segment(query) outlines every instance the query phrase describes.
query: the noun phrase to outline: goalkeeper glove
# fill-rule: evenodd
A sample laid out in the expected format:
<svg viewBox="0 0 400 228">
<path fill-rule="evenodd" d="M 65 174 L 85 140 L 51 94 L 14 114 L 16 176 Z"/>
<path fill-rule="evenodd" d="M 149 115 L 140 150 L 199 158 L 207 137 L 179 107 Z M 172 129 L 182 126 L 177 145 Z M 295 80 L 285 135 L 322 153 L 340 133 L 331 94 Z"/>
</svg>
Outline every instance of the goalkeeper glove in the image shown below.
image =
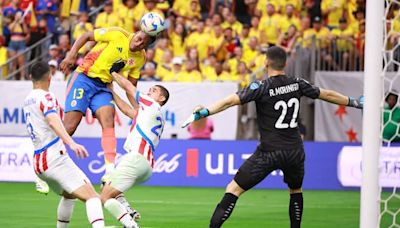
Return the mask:
<svg viewBox="0 0 400 228">
<path fill-rule="evenodd" d="M 347 106 L 352 107 L 359 109 L 363 109 L 364 101 L 364 96 L 360 96 L 358 99 L 352 98 L 354 97 L 349 97 L 349 101 Z"/>
<path fill-rule="evenodd" d="M 111 67 L 109 72 L 110 72 L 111 75 L 114 72 L 118 73 L 123 67 L 124 69 L 125 63 L 126 62 L 121 61 L 113 63 L 112 67 Z"/>
<path fill-rule="evenodd" d="M 194 113 L 194 120 L 196 121 L 202 118 L 204 118 L 208 116 L 209 116 L 209 110 L 207 108 L 203 108 L 199 110 L 194 112 L 193 115 Z"/>
</svg>

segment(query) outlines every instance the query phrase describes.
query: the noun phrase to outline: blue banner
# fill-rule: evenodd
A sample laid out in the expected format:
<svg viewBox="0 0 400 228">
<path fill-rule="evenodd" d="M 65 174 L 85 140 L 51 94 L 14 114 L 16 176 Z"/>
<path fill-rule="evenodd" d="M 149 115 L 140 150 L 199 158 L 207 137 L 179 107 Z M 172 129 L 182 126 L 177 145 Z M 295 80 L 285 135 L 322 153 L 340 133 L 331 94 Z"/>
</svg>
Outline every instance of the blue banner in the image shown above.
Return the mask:
<svg viewBox="0 0 400 228">
<path fill-rule="evenodd" d="M 230 182 L 240 166 L 255 150 L 258 142 L 256 141 L 225 141 L 191 140 L 162 140 L 155 152 L 155 163 L 152 178 L 143 185 L 162 186 L 182 186 L 205 187 L 224 187 Z M 339 183 L 337 166 L 338 155 L 342 148 L 347 145 L 358 145 L 360 144 L 325 142 L 305 142 L 306 159 L 305 166 L 305 175 L 303 189 L 315 189 L 336 190 L 347 189 Z M 77 138 L 78 142 L 86 146 L 90 154 L 89 158 L 82 160 L 78 159 L 71 154 L 72 158 L 87 175 L 94 184 L 99 184 L 100 179 L 104 172 L 104 159 L 100 143 L 100 139 L 86 138 Z M 278 170 L 270 175 L 256 187 L 263 188 L 286 189 L 287 187 L 283 180 L 283 173 Z M 118 149 L 119 153 L 117 160 L 124 154 L 123 149 L 124 140 L 118 139 Z"/>
</svg>

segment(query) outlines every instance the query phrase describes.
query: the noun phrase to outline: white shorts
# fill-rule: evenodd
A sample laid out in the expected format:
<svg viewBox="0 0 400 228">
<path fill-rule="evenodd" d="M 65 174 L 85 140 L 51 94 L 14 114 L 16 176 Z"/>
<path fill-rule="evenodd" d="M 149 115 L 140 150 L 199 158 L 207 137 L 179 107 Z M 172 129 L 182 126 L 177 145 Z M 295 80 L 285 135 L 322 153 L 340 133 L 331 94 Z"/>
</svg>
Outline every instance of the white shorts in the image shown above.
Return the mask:
<svg viewBox="0 0 400 228">
<path fill-rule="evenodd" d="M 151 177 L 152 173 L 152 168 L 147 159 L 138 153 L 130 152 L 123 156 L 121 161 L 117 166 L 115 170 L 111 175 L 109 183 L 111 186 L 121 192 L 124 192 L 135 185 L 142 183 L 146 181 Z"/>
<path fill-rule="evenodd" d="M 42 152 L 41 154 L 35 155 L 34 159 L 34 163 L 35 171 L 38 177 L 47 182 L 49 186 L 54 192 L 61 195 L 64 191 L 70 194 L 72 193 L 85 184 L 90 182 L 86 176 L 80 169 L 72 160 L 67 153 L 60 154 L 60 151 L 47 151 L 47 153 Z M 43 158 L 45 155 L 46 159 Z"/>
</svg>

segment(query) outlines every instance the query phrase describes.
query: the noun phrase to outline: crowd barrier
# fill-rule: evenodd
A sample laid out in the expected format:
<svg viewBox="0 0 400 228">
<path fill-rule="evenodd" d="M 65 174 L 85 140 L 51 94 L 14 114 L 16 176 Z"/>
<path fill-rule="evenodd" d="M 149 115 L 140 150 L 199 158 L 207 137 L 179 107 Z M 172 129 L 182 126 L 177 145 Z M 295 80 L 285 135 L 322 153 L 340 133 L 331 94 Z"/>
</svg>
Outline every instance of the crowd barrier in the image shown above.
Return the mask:
<svg viewBox="0 0 400 228">
<path fill-rule="evenodd" d="M 240 166 L 254 151 L 257 145 L 258 141 L 225 141 L 193 140 L 162 140 L 155 154 L 155 162 L 153 176 L 145 185 L 158 186 L 224 187 L 229 183 Z M 304 189 L 337 190 L 345 190 L 351 187 L 359 187 L 361 183 L 361 157 L 362 149 L 359 144 L 349 143 L 323 142 L 305 142 L 306 159 L 305 168 Z M 29 138 L 23 137 L 0 137 L 0 181 L 18 181 L 29 182 L 34 180 L 32 161 L 33 148 Z M 99 138 L 77 138 L 77 142 L 84 144 L 90 153 L 90 157 L 86 159 L 77 159 L 75 155 L 70 153 L 71 157 L 86 174 L 94 184 L 98 184 L 105 169 L 103 155 Z M 381 184 L 385 187 L 400 186 L 400 144 L 395 147 L 382 148 L 381 167 Z M 258 188 L 279 189 L 285 189 L 288 187 L 283 182 L 283 172 L 276 170 L 256 187 Z M 122 148 L 124 140 L 118 138 L 118 151 L 117 162 L 125 153 Z"/>
</svg>

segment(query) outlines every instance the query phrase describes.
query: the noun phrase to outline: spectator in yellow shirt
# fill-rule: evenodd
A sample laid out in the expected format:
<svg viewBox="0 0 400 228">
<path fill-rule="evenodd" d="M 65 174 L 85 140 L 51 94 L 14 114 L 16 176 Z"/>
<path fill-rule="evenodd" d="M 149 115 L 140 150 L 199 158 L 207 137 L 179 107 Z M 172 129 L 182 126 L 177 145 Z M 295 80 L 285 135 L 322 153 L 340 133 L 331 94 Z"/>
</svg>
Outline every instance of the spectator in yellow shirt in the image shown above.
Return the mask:
<svg viewBox="0 0 400 228">
<path fill-rule="evenodd" d="M 87 32 L 93 31 L 93 25 L 89 22 L 87 21 L 89 20 L 88 13 L 86 12 L 82 12 L 79 17 L 79 23 L 75 25 L 75 27 L 73 31 L 73 39 L 76 40 L 82 35 Z M 88 42 L 86 45 L 81 48 L 78 52 L 79 55 L 83 55 L 90 50 L 92 45 Z"/>
<path fill-rule="evenodd" d="M 199 53 L 199 57 L 201 61 L 205 59 L 207 57 L 211 47 L 211 38 L 210 34 L 204 32 L 204 23 L 203 21 L 199 21 L 196 27 L 196 31 L 192 33 L 187 37 L 186 44 L 187 48 L 193 47 L 197 48 L 197 49 Z"/>
<path fill-rule="evenodd" d="M 215 54 L 210 54 L 208 58 L 204 61 L 204 64 L 201 64 L 200 67 L 203 78 L 206 81 L 216 81 L 217 79 L 215 68 L 216 62 L 217 64 L 217 59 Z"/>
<path fill-rule="evenodd" d="M 168 32 L 169 36 L 169 39 L 171 43 L 172 49 L 174 56 L 178 56 L 183 57 L 185 54 L 185 42 L 186 32 L 184 29 L 184 28 L 183 24 L 179 23 L 175 23 L 175 26 L 173 27 L 171 26 Z"/>
<path fill-rule="evenodd" d="M 242 32 L 240 34 L 239 39 L 240 37 L 240 42 L 243 48 L 243 50 L 247 48 L 250 38 L 250 26 L 248 24 L 244 24 L 243 27 Z"/>
<path fill-rule="evenodd" d="M 241 33 L 243 27 L 241 23 L 237 21 L 237 19 L 235 15 L 233 13 L 229 12 L 227 16 L 226 20 L 223 24 L 222 22 L 222 28 L 225 29 L 229 27 L 232 28 L 236 35 L 242 34 Z"/>
<path fill-rule="evenodd" d="M 121 27 L 127 31 L 127 32 L 132 33 L 135 31 L 135 19 L 134 14 L 135 16 L 135 11 L 136 1 L 134 0 L 124 0 L 125 4 L 120 4 L 118 10 L 118 14 L 120 18 L 121 22 Z"/>
<path fill-rule="evenodd" d="M 218 50 L 222 45 L 225 39 L 222 27 L 219 25 L 215 25 L 213 28 L 213 35 L 211 39 L 211 48 L 210 53 L 214 53 L 218 55 L 219 55 L 219 59 L 222 60 L 225 58 L 225 52 L 222 52 L 218 53 Z"/>
<path fill-rule="evenodd" d="M 321 3 L 321 9 L 323 16 L 327 16 L 327 25 L 329 29 L 337 28 L 339 24 L 339 19 L 343 17 L 345 12 L 346 6 L 346 1 L 344 0 L 322 0 Z"/>
<path fill-rule="evenodd" d="M 3 65 L 7 62 L 8 58 L 7 51 L 7 47 L 5 45 L 5 40 L 4 36 L 0 36 L 0 64 L 1 68 L 0 72 L 1 76 L 0 78 L 5 78 L 8 72 L 7 71 L 7 65 Z"/>
<path fill-rule="evenodd" d="M 280 4 L 279 3 L 280 0 L 259 0 L 257 3 L 255 11 L 255 15 L 261 17 L 267 14 L 267 4 L 271 3 L 275 5 L 276 8 L 277 6 L 276 10 L 279 10 L 279 8 L 278 8 Z"/>
<path fill-rule="evenodd" d="M 181 57 L 174 57 L 172 61 L 172 67 L 171 71 L 165 71 L 166 74 L 162 76 L 163 81 L 177 82 L 178 80 L 179 75 L 182 71 L 183 63 L 183 58 Z"/>
<path fill-rule="evenodd" d="M 353 13 L 354 16 L 355 14 L 355 19 L 354 21 L 349 23 L 349 26 L 354 33 L 358 33 L 359 32 L 360 22 L 364 20 L 365 20 L 365 9 L 360 7 L 358 7 Z"/>
<path fill-rule="evenodd" d="M 238 63 L 237 67 L 237 71 L 236 76 L 234 76 L 235 79 L 236 77 L 240 86 L 240 88 L 245 88 L 249 85 L 250 81 L 250 76 L 248 68 L 246 67 L 246 63 L 242 61 Z"/>
<path fill-rule="evenodd" d="M 234 52 L 234 57 L 230 59 L 227 62 L 228 67 L 229 65 L 230 72 L 232 75 L 236 75 L 237 71 L 237 67 L 238 63 L 242 61 L 243 59 L 243 52 L 242 48 L 238 46 L 239 47 L 235 47 Z"/>
<path fill-rule="evenodd" d="M 232 79 L 231 74 L 224 70 L 224 69 L 223 65 L 219 62 L 218 61 L 215 65 L 216 79 L 216 81 L 220 82 L 227 81 L 232 81 Z"/>
<path fill-rule="evenodd" d="M 313 28 L 308 29 L 304 31 L 303 38 L 303 47 L 311 47 L 312 41 L 312 37 L 315 36 L 316 40 L 316 46 L 321 49 L 325 49 L 329 46 L 331 41 L 330 36 L 331 38 L 330 32 L 328 28 L 322 25 L 322 22 L 320 17 L 315 17 L 313 23 Z"/>
<path fill-rule="evenodd" d="M 168 74 L 172 72 L 172 66 L 173 68 L 172 60 L 173 56 L 171 51 L 167 49 L 167 50 L 164 51 L 163 57 L 161 61 L 158 65 L 156 71 L 156 75 L 159 76 L 162 81 L 164 81 L 164 77 Z"/>
<path fill-rule="evenodd" d="M 198 66 L 195 60 L 188 60 L 186 63 L 186 70 L 182 71 L 178 74 L 178 81 L 181 82 L 201 82 L 202 80 L 202 76 L 200 72 L 198 70 Z"/>
<path fill-rule="evenodd" d="M 182 17 L 187 17 L 192 19 L 195 18 L 201 18 L 200 11 L 200 5 L 198 0 L 175 0 L 173 4 L 173 5 L 172 9 L 175 14 Z"/>
<path fill-rule="evenodd" d="M 290 26 L 293 25 L 295 26 L 298 31 L 300 28 L 300 20 L 295 14 L 295 10 L 294 6 L 290 3 L 286 5 L 286 13 L 282 18 L 281 29 L 281 33 L 283 33 L 287 32 Z"/>
<path fill-rule="evenodd" d="M 111 1 L 106 1 L 104 8 L 104 12 L 100 13 L 97 17 L 95 23 L 95 28 L 103 28 L 116 27 L 120 26 L 120 22 L 119 18 L 117 14 L 113 13 L 113 5 Z"/>
<path fill-rule="evenodd" d="M 350 57 L 353 53 L 354 46 L 353 45 L 355 41 L 354 38 L 354 33 L 351 29 L 347 24 L 347 19 L 342 17 L 339 21 L 339 28 L 333 29 L 332 32 L 333 39 L 335 40 L 336 48 L 335 59 L 341 70 L 347 70 L 349 66 L 348 66 L 350 58 Z M 350 64 L 350 68 L 354 70 L 354 64 L 352 61 Z"/>
<path fill-rule="evenodd" d="M 168 39 L 165 37 L 160 37 L 162 38 L 158 38 L 157 41 L 155 52 L 155 56 L 154 61 L 158 63 L 160 63 L 165 51 L 169 49 L 168 44 Z"/>
<path fill-rule="evenodd" d="M 258 37 L 256 38 L 260 39 L 260 35 L 259 26 L 260 21 L 259 17 L 255 16 L 254 15 L 251 19 L 251 25 L 249 33 L 250 38 L 251 37 Z"/>
<path fill-rule="evenodd" d="M 271 3 L 267 3 L 267 14 L 264 15 L 260 20 L 259 31 L 260 29 L 261 44 L 266 44 L 270 46 L 274 46 L 276 43 L 277 39 L 279 35 L 280 25 L 282 23 L 282 19 L 280 15 L 276 13 L 275 5 Z"/>
<path fill-rule="evenodd" d="M 258 41 L 257 37 L 253 37 L 255 36 L 251 37 L 250 38 L 248 43 L 249 44 L 244 47 L 247 47 L 243 49 L 243 60 L 246 64 L 246 66 L 252 70 L 256 70 L 254 69 L 256 65 L 255 62 L 257 55 L 259 54 L 257 49 L 258 47 Z"/>
</svg>

